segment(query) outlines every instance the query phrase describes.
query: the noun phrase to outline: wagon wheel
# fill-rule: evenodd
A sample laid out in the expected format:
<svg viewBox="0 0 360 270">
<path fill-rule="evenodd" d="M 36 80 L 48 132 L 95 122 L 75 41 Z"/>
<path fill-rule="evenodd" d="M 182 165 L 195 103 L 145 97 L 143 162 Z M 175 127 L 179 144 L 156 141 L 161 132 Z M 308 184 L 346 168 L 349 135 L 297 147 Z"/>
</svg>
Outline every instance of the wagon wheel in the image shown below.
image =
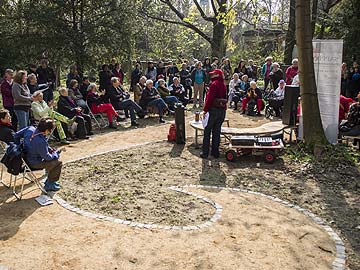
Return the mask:
<svg viewBox="0 0 360 270">
<path fill-rule="evenodd" d="M 275 158 L 275 153 L 272 151 L 267 151 L 269 152 L 265 152 L 264 156 L 265 162 L 270 164 L 274 163 L 276 156 Z"/>
<path fill-rule="evenodd" d="M 226 153 L 226 159 L 231 162 L 235 162 L 235 161 L 237 158 L 237 153 L 233 150 L 228 150 Z"/>
</svg>

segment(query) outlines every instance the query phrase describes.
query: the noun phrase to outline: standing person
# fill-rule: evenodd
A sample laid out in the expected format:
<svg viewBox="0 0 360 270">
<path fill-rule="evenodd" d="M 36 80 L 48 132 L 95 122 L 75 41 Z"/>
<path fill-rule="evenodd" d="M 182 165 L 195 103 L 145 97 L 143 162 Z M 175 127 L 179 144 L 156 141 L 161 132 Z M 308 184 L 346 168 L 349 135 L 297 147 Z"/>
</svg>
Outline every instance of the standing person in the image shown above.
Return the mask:
<svg viewBox="0 0 360 270">
<path fill-rule="evenodd" d="M 174 78 L 179 76 L 179 70 L 177 66 L 172 62 L 170 62 L 169 65 L 167 72 L 167 74 L 169 78 L 168 85 L 170 85 L 174 82 L 173 81 Z"/>
<path fill-rule="evenodd" d="M 241 59 L 238 65 L 239 66 L 235 68 L 234 73 L 237 73 L 241 78 L 244 75 L 248 75 L 248 71 L 247 70 L 245 61 L 242 59 Z"/>
<path fill-rule="evenodd" d="M 114 70 L 113 68 L 112 70 L 113 76 L 118 78 L 122 86 L 124 79 L 125 75 L 122 69 L 121 63 L 117 63 L 116 62 Z"/>
<path fill-rule="evenodd" d="M 70 71 L 67 76 L 66 85 L 67 88 L 70 88 L 70 83 L 72 80 L 76 80 L 80 86 L 82 82 L 82 79 L 78 71 L 77 65 L 75 64 L 70 67 Z"/>
<path fill-rule="evenodd" d="M 167 67 L 164 66 L 164 62 L 163 61 L 159 61 L 158 63 L 157 70 L 157 79 L 160 79 L 161 75 L 163 80 L 164 79 L 166 82 L 167 71 Z"/>
<path fill-rule="evenodd" d="M 220 154 L 219 151 L 221 128 L 226 115 L 227 94 L 227 90 L 224 81 L 224 75 L 221 69 L 216 69 L 210 73 L 211 79 L 211 83 L 206 97 L 204 109 L 204 113 L 209 113 L 208 122 L 204 129 L 204 135 L 203 139 L 202 152 L 200 155 L 201 158 L 207 158 L 209 154 L 210 142 L 210 137 L 212 133 L 211 155 L 215 158 L 218 158 Z"/>
<path fill-rule="evenodd" d="M 111 79 L 113 76 L 112 72 L 110 70 L 108 65 L 107 64 L 103 64 L 105 65 L 102 65 L 102 69 L 99 73 L 99 87 L 101 91 L 108 90 L 111 86 Z"/>
<path fill-rule="evenodd" d="M 277 89 L 277 88 L 279 85 L 280 80 L 283 80 L 284 75 L 282 70 L 280 69 L 280 65 L 276 62 L 274 63 L 273 64 L 273 69 L 271 73 L 270 72 L 270 77 L 272 89 Z"/>
<path fill-rule="evenodd" d="M 213 57 L 213 60 L 211 61 L 213 61 L 211 65 L 213 71 L 214 70 L 219 68 L 219 58 L 217 57 Z"/>
<path fill-rule="evenodd" d="M 54 70 L 50 67 L 48 65 L 48 60 L 46 59 L 42 59 L 41 61 L 41 65 L 36 71 L 36 73 L 38 77 L 38 83 L 41 84 L 47 84 L 49 85 L 49 89 L 45 91 L 44 92 L 44 99 L 47 103 L 48 102 L 52 101 L 54 98 L 53 92 L 55 83 L 56 83 L 56 76 Z"/>
<path fill-rule="evenodd" d="M 19 126 L 19 130 L 28 126 L 29 124 L 29 114 L 31 107 L 32 98 L 29 89 L 27 85 L 27 72 L 23 70 L 19 70 L 16 74 L 14 78 L 14 83 L 12 87 L 12 95 L 14 99 L 14 111 L 17 117 Z"/>
<path fill-rule="evenodd" d="M 148 65 L 145 71 L 145 75 L 148 80 L 152 80 L 154 82 L 158 81 L 157 80 L 157 70 L 152 61 L 150 61 L 149 60 Z"/>
<path fill-rule="evenodd" d="M 252 59 L 250 59 L 248 60 L 248 64 L 249 64 L 247 68 L 248 72 L 248 76 L 251 81 L 257 81 L 257 78 L 258 68 L 254 63 Z"/>
<path fill-rule="evenodd" d="M 188 104 L 189 100 L 187 96 L 186 95 L 186 91 L 183 85 L 180 84 L 180 82 L 179 78 L 175 77 L 174 76 L 173 82 L 174 83 L 167 88 L 170 90 L 171 95 L 177 97 L 184 105 L 185 106 Z"/>
<path fill-rule="evenodd" d="M 268 57 L 265 59 L 265 63 L 262 67 L 262 74 L 264 81 L 264 91 L 266 90 L 270 82 L 270 73 L 272 72 L 273 68 L 272 61 L 273 61 L 272 57 Z"/>
<path fill-rule="evenodd" d="M 227 58 L 225 58 L 221 67 L 222 70 L 224 75 L 224 80 L 227 90 L 227 94 L 229 91 L 229 84 L 232 78 L 232 72 L 230 60 Z"/>
<path fill-rule="evenodd" d="M 110 64 L 108 66 L 110 71 L 114 69 L 117 61 L 116 58 L 112 58 Z"/>
<path fill-rule="evenodd" d="M 180 85 L 181 83 L 184 87 L 186 91 L 186 95 L 187 95 L 190 101 L 192 98 L 192 84 L 191 75 L 188 69 L 188 67 L 186 63 L 183 63 L 182 66 L 181 70 L 179 74 L 180 78 Z"/>
<path fill-rule="evenodd" d="M 291 66 L 287 68 L 286 73 L 286 83 L 287 85 L 291 85 L 294 78 L 298 73 L 298 59 L 296 58 L 292 60 L 292 64 Z"/>
<path fill-rule="evenodd" d="M 341 70 L 341 95 L 344 96 L 346 95 L 346 91 L 348 75 L 347 67 L 346 63 L 342 63 Z"/>
<path fill-rule="evenodd" d="M 29 64 L 28 74 L 35 74 L 36 76 L 37 77 L 38 77 L 37 72 L 36 74 L 37 70 L 37 66 L 34 64 Z"/>
<path fill-rule="evenodd" d="M 199 60 L 195 65 L 195 69 L 192 71 L 191 76 L 192 81 L 194 89 L 194 94 L 193 105 L 195 109 L 198 102 L 201 108 L 203 105 L 203 100 L 204 100 L 203 96 L 205 84 L 206 75 L 205 71 L 202 67 L 202 64 Z"/>
<path fill-rule="evenodd" d="M 209 73 L 213 70 L 211 65 L 211 61 L 209 57 L 206 57 L 204 60 L 203 64 L 203 68 L 205 71 L 206 76 L 205 81 L 205 86 L 208 86 L 210 83 L 210 77 Z"/>
<path fill-rule="evenodd" d="M 16 115 L 14 111 L 14 101 L 12 93 L 13 79 L 13 70 L 9 69 L 6 69 L 5 72 L 4 78 L 1 83 L 0 88 L 1 91 L 3 104 L 4 108 L 8 110 L 11 116 L 12 120 L 12 124 L 16 131 L 17 125 L 18 123 Z"/>
<path fill-rule="evenodd" d="M 131 77 L 131 86 L 130 90 L 133 91 L 138 83 L 139 83 L 140 79 L 142 76 L 141 63 L 139 62 L 137 62 L 135 66 L 135 68 L 132 72 Z"/>
</svg>

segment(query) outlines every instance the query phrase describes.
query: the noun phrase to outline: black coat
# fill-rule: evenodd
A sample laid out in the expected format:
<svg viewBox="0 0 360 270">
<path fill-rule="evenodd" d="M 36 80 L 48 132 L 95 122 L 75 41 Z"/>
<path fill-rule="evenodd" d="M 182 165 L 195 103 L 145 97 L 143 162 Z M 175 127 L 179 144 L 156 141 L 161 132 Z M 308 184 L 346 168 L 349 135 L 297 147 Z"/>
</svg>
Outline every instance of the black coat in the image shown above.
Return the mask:
<svg viewBox="0 0 360 270">
<path fill-rule="evenodd" d="M 150 89 L 149 89 L 146 87 L 145 87 L 142 93 L 141 98 L 139 102 L 139 105 L 144 109 L 145 109 L 148 103 L 153 100 L 160 97 L 159 92 L 154 87 Z"/>
<path fill-rule="evenodd" d="M 4 125 L 0 123 L 0 141 L 5 142 L 7 144 L 11 143 L 9 142 L 14 142 L 14 139 L 15 129 L 11 126 Z"/>
<path fill-rule="evenodd" d="M 61 114 L 69 118 L 72 118 L 77 115 L 77 111 L 76 108 L 78 107 L 75 103 L 71 102 L 70 97 L 60 96 L 57 105 L 57 111 Z"/>
<path fill-rule="evenodd" d="M 114 86 L 111 86 L 107 92 L 106 93 L 107 97 L 109 98 L 110 102 L 116 110 L 120 110 L 119 102 L 129 98 L 130 96 L 125 90 L 120 87 L 115 88 Z"/>
</svg>

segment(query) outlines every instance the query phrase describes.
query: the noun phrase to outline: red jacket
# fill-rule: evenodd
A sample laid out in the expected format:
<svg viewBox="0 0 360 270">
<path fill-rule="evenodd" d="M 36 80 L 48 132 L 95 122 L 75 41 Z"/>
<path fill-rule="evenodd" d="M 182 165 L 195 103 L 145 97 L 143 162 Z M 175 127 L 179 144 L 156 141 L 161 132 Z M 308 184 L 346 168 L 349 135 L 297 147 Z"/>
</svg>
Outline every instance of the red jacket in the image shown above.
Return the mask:
<svg viewBox="0 0 360 270">
<path fill-rule="evenodd" d="M 209 111 L 210 108 L 215 107 L 214 104 L 215 99 L 226 99 L 227 97 L 227 90 L 224 82 L 224 78 L 221 76 L 212 79 L 209 89 L 206 96 L 205 102 L 204 109 L 203 109 L 205 113 Z M 224 107 L 225 111 L 226 109 L 226 104 Z"/>
<path fill-rule="evenodd" d="M 286 84 L 288 85 L 292 85 L 292 81 L 294 77 L 298 74 L 298 67 L 295 68 L 294 66 L 290 66 L 286 71 Z"/>
<path fill-rule="evenodd" d="M 339 123 L 343 120 L 345 119 L 345 114 L 349 112 L 350 105 L 355 102 L 355 101 L 350 98 L 348 98 L 344 96 L 340 95 L 340 99 L 339 114 Z"/>
<path fill-rule="evenodd" d="M 10 83 L 8 81 L 4 79 L 1 83 L 1 86 L 0 86 L 3 102 L 3 106 L 6 107 L 13 107 L 14 105 L 14 100 L 12 94 L 12 84 L 8 84 Z"/>
<path fill-rule="evenodd" d="M 118 78 L 119 78 L 120 83 L 123 84 L 124 74 L 124 73 L 121 68 L 118 72 L 116 69 L 113 69 L 112 71 L 114 76 Z"/>
</svg>

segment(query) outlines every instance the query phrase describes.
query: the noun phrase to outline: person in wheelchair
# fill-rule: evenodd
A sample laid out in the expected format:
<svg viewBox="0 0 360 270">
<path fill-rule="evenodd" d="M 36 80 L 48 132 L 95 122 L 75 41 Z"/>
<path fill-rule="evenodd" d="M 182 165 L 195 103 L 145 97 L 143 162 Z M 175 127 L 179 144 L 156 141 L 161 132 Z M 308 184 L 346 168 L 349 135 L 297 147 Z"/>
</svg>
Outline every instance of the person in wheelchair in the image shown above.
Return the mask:
<svg viewBox="0 0 360 270">
<path fill-rule="evenodd" d="M 278 88 L 274 91 L 271 92 L 268 102 L 269 102 L 269 106 L 273 108 L 275 112 L 275 116 L 278 117 L 280 117 L 282 108 L 283 107 L 285 91 L 285 87 L 286 85 L 284 80 L 280 80 L 278 84 Z"/>
<path fill-rule="evenodd" d="M 250 84 L 250 88 L 248 89 L 246 97 L 242 99 L 242 114 L 245 114 L 247 109 L 249 115 L 253 115 L 256 107 L 258 116 L 261 115 L 261 111 L 263 107 L 262 93 L 260 89 L 258 88 L 256 82 L 251 80 Z M 249 107 L 248 109 L 248 105 L 249 103 Z"/>
<path fill-rule="evenodd" d="M 55 122 L 56 129 L 60 140 L 61 144 L 70 144 L 70 142 L 68 141 L 61 123 L 62 122 L 68 125 L 72 125 L 75 121 L 77 117 L 74 117 L 70 119 L 67 117 L 53 110 L 53 101 L 49 102 L 49 106 L 43 99 L 43 93 L 40 91 L 36 91 L 33 95 L 33 101 L 31 105 L 31 108 L 35 121 L 38 122 L 44 117 L 51 117 Z"/>
<path fill-rule="evenodd" d="M 237 108 L 237 104 L 239 101 L 240 92 L 241 88 L 241 81 L 238 73 L 234 73 L 233 75 L 233 79 L 230 81 L 229 86 L 229 90 L 228 99 L 230 109 L 232 106 L 232 102 L 234 102 L 234 110 L 238 109 Z M 236 96 L 236 98 L 234 97 Z M 235 98 L 235 101 L 234 99 Z"/>
<path fill-rule="evenodd" d="M 165 123 L 165 119 L 164 121 L 163 116 L 164 111 L 168 110 L 169 112 L 173 112 L 168 109 L 168 107 L 164 101 L 161 97 L 159 93 L 156 89 L 157 88 L 153 87 L 154 84 L 152 80 L 147 80 L 146 82 L 146 86 L 144 89 L 139 103 L 143 110 L 147 110 L 147 107 L 151 107 L 156 108 L 159 115 L 159 122 L 161 123 Z"/>
</svg>

